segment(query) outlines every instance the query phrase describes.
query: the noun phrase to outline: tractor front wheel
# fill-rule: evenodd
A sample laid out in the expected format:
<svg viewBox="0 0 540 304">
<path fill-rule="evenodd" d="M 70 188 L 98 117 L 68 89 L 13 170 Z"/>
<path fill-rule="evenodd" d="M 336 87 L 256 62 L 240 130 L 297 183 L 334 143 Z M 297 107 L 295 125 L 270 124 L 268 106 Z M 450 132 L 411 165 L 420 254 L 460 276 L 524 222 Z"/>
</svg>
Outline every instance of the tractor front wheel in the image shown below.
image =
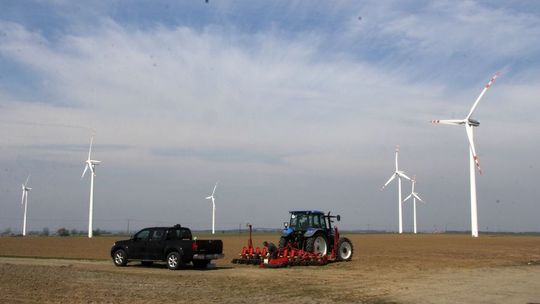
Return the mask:
<svg viewBox="0 0 540 304">
<path fill-rule="evenodd" d="M 307 238 L 306 247 L 306 251 L 314 253 L 318 253 L 322 255 L 323 256 L 327 254 L 328 250 L 328 242 L 326 237 L 322 234 L 317 234 L 312 237 L 308 239 Z"/>
<path fill-rule="evenodd" d="M 338 261 L 349 261 L 352 259 L 353 251 L 354 251 L 352 243 L 348 238 L 340 238 L 337 245 L 337 257 L 336 257 Z"/>
</svg>

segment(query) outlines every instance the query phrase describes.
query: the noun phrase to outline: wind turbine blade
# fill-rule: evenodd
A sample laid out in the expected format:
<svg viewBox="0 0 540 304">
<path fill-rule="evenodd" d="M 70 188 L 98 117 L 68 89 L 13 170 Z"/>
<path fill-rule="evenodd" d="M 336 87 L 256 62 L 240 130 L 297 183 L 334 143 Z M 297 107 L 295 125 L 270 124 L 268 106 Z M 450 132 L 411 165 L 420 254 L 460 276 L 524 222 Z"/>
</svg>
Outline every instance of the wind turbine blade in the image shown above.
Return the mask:
<svg viewBox="0 0 540 304">
<path fill-rule="evenodd" d="M 408 200 L 412 197 L 412 194 L 411 194 L 404 199 L 403 200 L 402 202 L 404 202 Z"/>
<path fill-rule="evenodd" d="M 212 199 L 212 196 L 209 196 L 204 199 Z"/>
<path fill-rule="evenodd" d="M 455 125 L 461 125 L 466 123 L 466 120 L 432 120 L 431 122 L 434 124 L 438 124 Z"/>
<path fill-rule="evenodd" d="M 469 141 L 470 148 L 470 152 L 471 152 L 476 165 L 478 169 L 480 174 L 482 174 L 482 171 L 480 166 L 478 157 L 476 153 L 473 138 L 473 127 L 467 124 L 466 127 L 467 136 Z"/>
<path fill-rule="evenodd" d="M 84 177 L 89 165 L 87 163 L 86 165 L 83 172 L 81 176 L 81 179 Z"/>
<path fill-rule="evenodd" d="M 24 205 L 24 200 L 26 191 L 24 189 L 24 185 L 23 188 L 21 201 L 21 205 Z"/>
<path fill-rule="evenodd" d="M 477 106 L 479 102 L 485 93 L 491 86 L 495 81 L 497 77 L 498 77 L 500 73 L 498 71 L 490 80 L 483 89 L 471 108 L 469 113 L 466 118 L 467 120 L 471 117 Z"/>
<path fill-rule="evenodd" d="M 92 175 L 95 176 L 96 176 L 95 171 L 94 164 L 92 164 L 88 165 L 88 166 L 90 170 Z"/>
<path fill-rule="evenodd" d="M 89 148 L 88 160 L 92 159 L 91 158 L 91 154 L 93 141 L 93 136 L 91 136 L 91 140 Z"/>
<path fill-rule="evenodd" d="M 422 202 L 425 202 L 416 194 L 418 193 L 412 193 L 412 197 L 413 196 L 418 200 Z"/>
<path fill-rule="evenodd" d="M 411 180 L 411 178 L 406 175 L 405 175 L 403 171 L 397 171 L 397 173 L 399 176 L 408 180 Z"/>
<path fill-rule="evenodd" d="M 29 180 L 30 176 L 30 174 L 29 174 L 24 184 L 25 188 Z"/>
<path fill-rule="evenodd" d="M 396 177 L 395 172 L 389 179 L 381 188 L 382 191 L 395 177 L 395 175 Z"/>
<path fill-rule="evenodd" d="M 216 190 L 218 183 L 217 181 L 213 189 L 212 196 L 213 196 Z"/>
<path fill-rule="evenodd" d="M 395 170 L 398 171 L 398 159 L 399 149 L 399 145 L 396 145 L 395 156 Z"/>
</svg>

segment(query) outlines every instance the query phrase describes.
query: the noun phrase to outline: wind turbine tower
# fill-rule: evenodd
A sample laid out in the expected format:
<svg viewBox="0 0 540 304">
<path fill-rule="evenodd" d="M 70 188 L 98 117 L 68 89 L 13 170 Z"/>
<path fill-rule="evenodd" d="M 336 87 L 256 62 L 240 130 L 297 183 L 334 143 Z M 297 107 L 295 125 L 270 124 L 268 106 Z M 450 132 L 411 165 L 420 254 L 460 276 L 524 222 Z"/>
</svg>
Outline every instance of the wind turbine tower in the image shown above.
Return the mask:
<svg viewBox="0 0 540 304">
<path fill-rule="evenodd" d="M 382 186 L 381 191 L 397 177 L 398 179 L 398 203 L 399 225 L 399 233 L 401 234 L 403 233 L 402 212 L 402 203 L 401 178 L 404 178 L 408 180 L 411 180 L 405 173 L 404 171 L 400 171 L 399 169 L 398 160 L 399 150 L 399 146 L 400 145 L 396 146 L 395 155 L 395 170 L 392 175 L 386 183 Z"/>
<path fill-rule="evenodd" d="M 212 203 L 212 234 L 215 234 L 215 197 L 215 193 L 217 186 L 218 182 L 216 182 L 215 186 L 214 186 L 212 194 L 209 196 L 205 198 L 207 199 L 211 199 Z"/>
<path fill-rule="evenodd" d="M 23 224 L 23 228 L 22 235 L 26 236 L 27 216 L 28 195 L 28 192 L 33 188 L 29 188 L 27 185 L 30 175 L 29 175 L 26 180 L 24 184 L 22 184 L 22 194 L 21 205 L 24 206 Z"/>
<path fill-rule="evenodd" d="M 478 227 L 477 204 L 475 172 L 475 164 L 480 174 L 482 174 L 478 157 L 475 150 L 473 131 L 473 127 L 477 127 L 480 125 L 479 121 L 472 119 L 471 117 L 483 96 L 495 81 L 499 74 L 500 73 L 496 73 L 485 86 L 471 108 L 468 114 L 464 119 L 458 120 L 432 120 L 432 123 L 436 124 L 459 125 L 464 126 L 465 128 L 469 143 L 470 169 L 470 190 L 471 212 L 471 233 L 472 237 L 478 237 Z"/>
<path fill-rule="evenodd" d="M 416 202 L 417 198 L 420 202 L 425 202 L 419 197 L 417 192 L 415 192 L 416 176 L 413 176 L 413 178 L 411 180 L 412 187 L 411 194 L 404 199 L 403 202 L 403 203 L 408 200 L 412 198 L 413 200 L 413 210 L 414 230 L 414 234 L 417 234 L 417 219 L 416 206 Z"/>
<path fill-rule="evenodd" d="M 89 208 L 89 214 L 88 233 L 88 237 L 91 238 L 93 237 L 93 206 L 94 184 L 94 179 L 96 175 L 95 172 L 95 166 L 102 162 L 100 161 L 91 159 L 91 155 L 93 140 L 93 135 L 91 138 L 89 150 L 88 158 L 85 162 L 85 167 L 83 172 L 81 178 L 82 179 L 89 168 L 91 175 L 90 191 Z"/>
</svg>

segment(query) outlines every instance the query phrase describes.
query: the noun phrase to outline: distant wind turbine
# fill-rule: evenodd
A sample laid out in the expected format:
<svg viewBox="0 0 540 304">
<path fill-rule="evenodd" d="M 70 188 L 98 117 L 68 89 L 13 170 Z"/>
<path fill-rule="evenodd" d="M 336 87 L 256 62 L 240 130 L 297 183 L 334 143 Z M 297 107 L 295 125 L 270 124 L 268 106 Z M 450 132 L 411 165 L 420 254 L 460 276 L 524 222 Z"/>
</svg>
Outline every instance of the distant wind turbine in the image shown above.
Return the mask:
<svg viewBox="0 0 540 304">
<path fill-rule="evenodd" d="M 29 188 L 27 185 L 30 176 L 29 174 L 24 184 L 22 184 L 22 194 L 21 205 L 24 206 L 23 226 L 23 231 L 21 235 L 26 236 L 27 216 L 28 195 L 28 192 L 33 188 Z"/>
<path fill-rule="evenodd" d="M 212 234 L 215 234 L 215 197 L 215 193 L 218 183 L 217 181 L 214 187 L 212 194 L 209 196 L 205 198 L 207 199 L 211 199 L 212 203 Z"/>
<path fill-rule="evenodd" d="M 432 120 L 432 123 L 437 124 L 460 125 L 465 126 L 465 128 L 469 143 L 470 169 L 470 189 L 471 211 L 471 233 L 472 237 L 478 237 L 478 227 L 477 204 L 475 172 L 475 164 L 481 174 L 482 172 L 480 166 L 478 157 L 475 150 L 473 131 L 473 127 L 477 127 L 481 124 L 478 121 L 471 118 L 479 102 L 486 92 L 491 86 L 499 75 L 499 73 L 496 73 L 485 86 L 471 108 L 468 114 L 464 119 L 458 120 Z"/>
<path fill-rule="evenodd" d="M 85 162 L 86 164 L 83 172 L 81 178 L 82 179 L 87 171 L 89 169 L 91 173 L 90 196 L 89 205 L 89 214 L 88 233 L 88 237 L 91 238 L 93 237 L 93 225 L 92 227 L 93 219 L 93 205 L 94 183 L 94 177 L 96 176 L 95 171 L 95 165 L 97 165 L 102 162 L 98 160 L 93 160 L 91 159 L 91 155 L 93 140 L 93 135 L 91 138 L 89 150 L 88 158 Z"/>
<path fill-rule="evenodd" d="M 413 199 L 413 203 L 414 217 L 413 215 L 414 221 L 414 234 L 417 234 L 417 223 L 416 204 L 416 200 L 418 200 L 421 202 L 425 202 L 419 197 L 417 192 L 415 192 L 416 176 L 413 176 L 413 177 L 411 180 L 412 187 L 411 194 L 404 199 L 403 202 L 403 203 L 408 200 L 412 198 Z"/>
<path fill-rule="evenodd" d="M 395 170 L 394 172 L 387 182 L 382 186 L 381 191 L 393 180 L 397 177 L 398 179 L 398 194 L 399 226 L 399 234 L 403 233 L 402 212 L 402 201 L 401 182 L 401 178 L 404 178 L 408 180 L 411 180 L 405 173 L 404 171 L 400 171 L 399 169 L 398 162 L 399 146 L 396 146 L 395 155 Z"/>
</svg>

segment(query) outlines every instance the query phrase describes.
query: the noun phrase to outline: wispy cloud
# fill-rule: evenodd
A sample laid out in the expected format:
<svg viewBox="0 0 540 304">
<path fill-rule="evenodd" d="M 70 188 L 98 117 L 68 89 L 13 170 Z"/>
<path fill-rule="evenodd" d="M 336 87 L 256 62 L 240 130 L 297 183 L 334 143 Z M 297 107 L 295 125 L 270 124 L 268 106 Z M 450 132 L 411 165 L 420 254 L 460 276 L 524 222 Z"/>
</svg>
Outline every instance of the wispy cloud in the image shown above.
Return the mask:
<svg viewBox="0 0 540 304">
<path fill-rule="evenodd" d="M 529 10 L 518 10 L 501 5 L 472 2 L 415 2 L 311 3 L 297 2 L 257 3 L 246 1 L 180 5 L 182 18 L 157 18 L 152 9 L 163 13 L 162 2 L 147 11 L 118 12 L 113 5 L 96 5 L 77 21 L 79 14 L 71 4 L 56 3 L 58 28 L 42 30 L 33 23 L 13 17 L 0 20 L 0 67 L 9 65 L 11 73 L 0 79 L 0 144 L 11 149 L 2 155 L 5 161 L 33 156 L 33 150 L 49 151 L 59 161 L 80 162 L 79 156 L 58 158 L 54 152 L 85 152 L 91 130 L 95 130 L 98 159 L 107 160 L 100 173 L 113 164 L 123 164 L 131 178 L 132 170 L 160 170 L 167 166 L 198 173 L 198 179 L 211 178 L 218 172 L 234 180 L 245 180 L 246 173 L 256 169 L 262 180 L 275 181 L 296 174 L 319 181 L 325 178 L 362 176 L 362 181 L 384 180 L 387 166 L 391 166 L 393 145 L 399 143 L 410 153 L 409 164 L 436 181 L 444 164 L 453 174 L 460 163 L 460 151 L 466 154 L 465 138 L 457 130 L 433 129 L 427 122 L 431 119 L 464 115 L 495 69 L 508 66 L 510 70 L 500 78 L 477 113 L 482 120 L 482 130 L 477 133 L 480 155 L 491 145 L 503 142 L 509 147 L 526 142 L 536 131 L 534 114 L 540 109 L 534 98 L 538 93 L 539 18 Z M 506 126 L 489 127 L 495 122 L 513 125 L 519 134 L 513 136 Z M 367 191 L 364 201 L 374 201 L 373 193 Z M 448 165 L 433 161 L 448 156 Z M 501 161 L 501 167 L 511 168 L 510 164 Z M 533 155 L 536 145 L 525 154 Z M 440 185 L 425 185 L 441 190 Z M 518 102 L 528 110 L 519 110 Z"/>
</svg>

